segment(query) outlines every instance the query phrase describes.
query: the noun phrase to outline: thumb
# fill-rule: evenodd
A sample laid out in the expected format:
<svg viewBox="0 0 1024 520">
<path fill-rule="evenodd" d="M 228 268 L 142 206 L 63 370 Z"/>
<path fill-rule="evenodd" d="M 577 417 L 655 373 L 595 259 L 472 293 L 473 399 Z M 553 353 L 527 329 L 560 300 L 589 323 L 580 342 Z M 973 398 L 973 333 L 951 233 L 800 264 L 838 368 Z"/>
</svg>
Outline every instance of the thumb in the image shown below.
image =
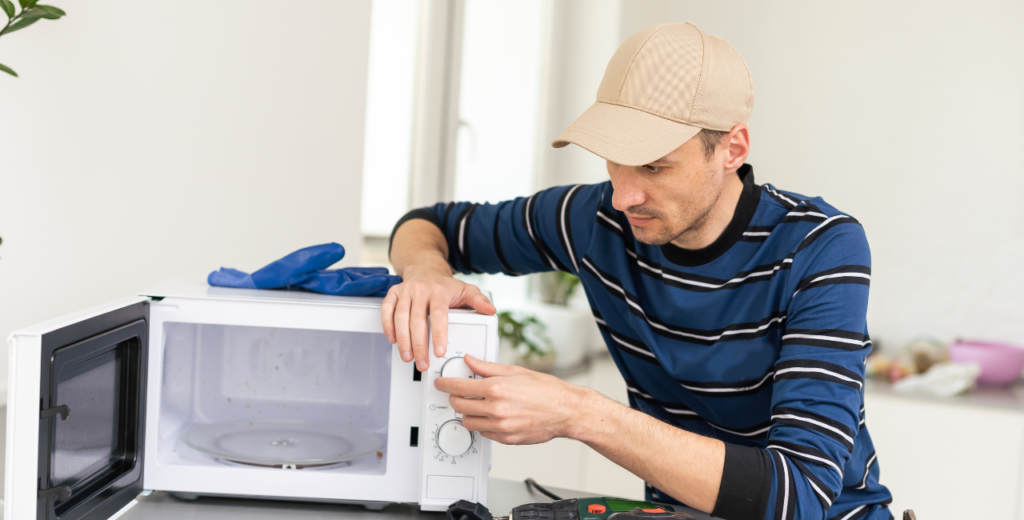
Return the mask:
<svg viewBox="0 0 1024 520">
<path fill-rule="evenodd" d="M 516 367 L 481 360 L 467 353 L 464 357 L 467 366 L 476 374 L 483 377 L 489 377 L 511 375 L 514 371 Z"/>
</svg>

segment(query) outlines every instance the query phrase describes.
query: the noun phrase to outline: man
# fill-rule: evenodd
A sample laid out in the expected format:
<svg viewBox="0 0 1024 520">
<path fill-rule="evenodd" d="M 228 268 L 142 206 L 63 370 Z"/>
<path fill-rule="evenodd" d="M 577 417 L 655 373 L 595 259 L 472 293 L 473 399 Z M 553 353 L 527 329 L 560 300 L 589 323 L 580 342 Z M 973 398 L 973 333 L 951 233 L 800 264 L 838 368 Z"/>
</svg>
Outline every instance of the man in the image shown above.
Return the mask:
<svg viewBox="0 0 1024 520">
<path fill-rule="evenodd" d="M 559 187 L 500 204 L 443 203 L 408 213 L 394 228 L 391 260 L 404 281 L 388 293 L 381 312 L 385 333 L 407 362 L 414 359 L 421 372 L 429 367 L 428 332 L 437 357 L 445 354 L 448 307 L 469 306 L 488 315 L 496 310 L 478 289 L 452 278 L 452 270 L 516 275 L 558 269 L 579 275 L 606 343 L 628 386 L 630 409 L 583 388 L 529 370 L 466 358 L 470 368 L 484 379 L 437 379 L 467 428 L 503 444 L 532 444 L 560 437 L 578 439 L 648 482 L 648 499 L 681 503 L 726 519 L 889 519 L 890 493 L 878 482 L 879 470 L 863 412 L 863 361 L 870 349 L 865 320 L 871 259 L 861 224 L 820 200 L 754 184 L 752 168 L 744 163 L 750 147 L 748 124 L 755 94 L 748 69 L 734 47 L 685 23 L 651 26 L 631 36 L 613 56 L 598 91 L 597 102 L 554 141 L 555 148 L 574 143 L 606 159 L 610 181 L 596 185 Z"/>
</svg>

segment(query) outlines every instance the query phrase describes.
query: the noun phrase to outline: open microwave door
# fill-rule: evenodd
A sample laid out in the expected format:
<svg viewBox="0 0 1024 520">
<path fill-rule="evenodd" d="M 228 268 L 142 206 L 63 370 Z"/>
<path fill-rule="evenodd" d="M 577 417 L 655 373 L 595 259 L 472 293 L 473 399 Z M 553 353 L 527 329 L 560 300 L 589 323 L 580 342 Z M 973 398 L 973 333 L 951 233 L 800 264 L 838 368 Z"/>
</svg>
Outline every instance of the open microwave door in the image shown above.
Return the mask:
<svg viewBox="0 0 1024 520">
<path fill-rule="evenodd" d="M 9 380 L 4 518 L 46 520 L 97 520 L 110 518 L 133 502 L 142 489 L 149 318 L 149 301 L 143 297 L 126 298 L 14 332 L 9 339 Z"/>
</svg>

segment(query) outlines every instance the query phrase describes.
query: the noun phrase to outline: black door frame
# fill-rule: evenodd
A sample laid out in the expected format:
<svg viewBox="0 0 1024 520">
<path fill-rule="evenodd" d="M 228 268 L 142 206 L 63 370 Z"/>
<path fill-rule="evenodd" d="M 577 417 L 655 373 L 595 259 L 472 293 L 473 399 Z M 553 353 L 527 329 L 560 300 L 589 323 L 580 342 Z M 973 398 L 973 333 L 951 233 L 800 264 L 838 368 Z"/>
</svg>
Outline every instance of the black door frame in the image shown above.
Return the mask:
<svg viewBox="0 0 1024 520">
<path fill-rule="evenodd" d="M 143 455 L 145 446 L 146 404 L 149 334 L 149 301 L 143 301 L 43 334 L 40 361 L 40 406 L 37 513 L 37 520 L 90 520 L 110 517 L 134 499 L 143 489 Z M 129 350 L 123 362 L 121 375 L 125 385 L 126 406 L 121 409 L 129 422 L 126 443 L 125 462 L 118 477 L 94 482 L 78 491 L 82 496 L 72 497 L 75 504 L 70 510 L 57 512 L 56 501 L 69 500 L 71 489 L 61 487 L 49 489 L 50 468 L 54 453 L 54 434 L 57 422 L 76 412 L 64 406 L 54 407 L 52 400 L 58 383 L 55 379 L 61 364 L 69 364 L 67 359 L 56 364 L 58 353 L 65 359 L 73 348 L 75 356 L 70 362 L 94 357 L 113 350 L 114 346 L 123 343 Z"/>
</svg>

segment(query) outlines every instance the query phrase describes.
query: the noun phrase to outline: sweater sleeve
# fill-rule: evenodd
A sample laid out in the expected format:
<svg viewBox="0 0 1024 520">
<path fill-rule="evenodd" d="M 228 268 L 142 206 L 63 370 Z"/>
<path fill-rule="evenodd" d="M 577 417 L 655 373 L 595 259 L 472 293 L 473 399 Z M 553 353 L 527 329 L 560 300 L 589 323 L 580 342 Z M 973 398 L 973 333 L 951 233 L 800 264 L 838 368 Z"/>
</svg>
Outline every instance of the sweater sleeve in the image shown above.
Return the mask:
<svg viewBox="0 0 1024 520">
<path fill-rule="evenodd" d="M 553 187 L 531 195 L 497 203 L 444 202 L 411 211 L 396 224 L 392 236 L 402 224 L 412 219 L 423 219 L 436 225 L 445 236 L 449 251 L 448 261 L 454 271 L 465 273 L 503 273 L 511 276 L 556 270 L 578 273 L 578 262 L 593 229 L 596 208 L 602 194 L 602 184 Z"/>
<path fill-rule="evenodd" d="M 864 361 L 872 346 L 865 327 L 870 275 L 870 254 L 864 231 L 857 221 L 844 215 L 837 215 L 826 220 L 807 236 L 792 256 L 792 274 L 788 288 L 791 295 L 779 358 L 775 364 L 771 422 L 766 448 L 733 448 L 733 464 L 729 465 L 729 449 L 715 515 L 731 520 L 748 519 L 785 520 L 823 519 L 844 486 L 844 479 L 855 483 L 862 475 L 844 475 L 859 429 L 863 398 Z M 764 496 L 758 504 L 742 504 L 737 497 Z"/>
</svg>

